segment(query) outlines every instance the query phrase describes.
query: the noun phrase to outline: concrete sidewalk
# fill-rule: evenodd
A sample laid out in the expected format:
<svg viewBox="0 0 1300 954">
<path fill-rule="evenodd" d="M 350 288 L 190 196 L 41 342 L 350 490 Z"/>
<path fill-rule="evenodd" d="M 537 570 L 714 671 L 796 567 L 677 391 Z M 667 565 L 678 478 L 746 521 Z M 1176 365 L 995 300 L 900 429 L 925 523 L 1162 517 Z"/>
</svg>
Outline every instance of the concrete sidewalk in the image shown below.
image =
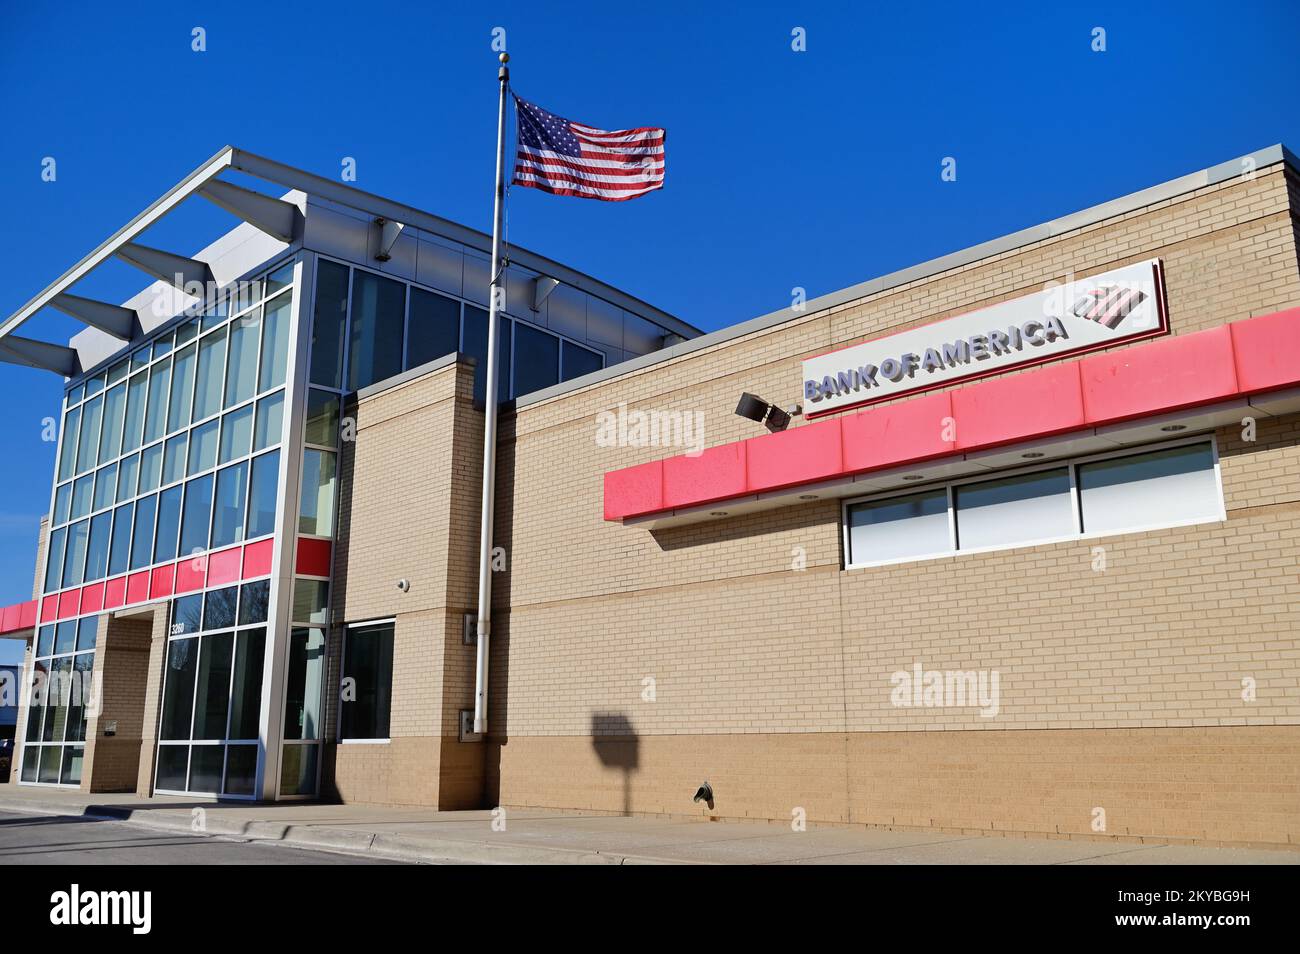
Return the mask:
<svg viewBox="0 0 1300 954">
<path fill-rule="evenodd" d="M 441 812 L 434 810 L 306 803 L 245 805 L 163 796 L 151 800 L 128 795 L 87 795 L 76 791 L 0 784 L 0 809 L 31 814 L 113 819 L 157 830 L 195 833 L 425 863 L 552 864 L 1300 864 L 1300 852 L 1115 841 L 989 836 L 810 825 L 805 832 L 793 832 L 788 825 L 764 822 L 588 815 L 524 809 L 505 810 L 505 831 L 494 831 L 492 811 Z"/>
</svg>

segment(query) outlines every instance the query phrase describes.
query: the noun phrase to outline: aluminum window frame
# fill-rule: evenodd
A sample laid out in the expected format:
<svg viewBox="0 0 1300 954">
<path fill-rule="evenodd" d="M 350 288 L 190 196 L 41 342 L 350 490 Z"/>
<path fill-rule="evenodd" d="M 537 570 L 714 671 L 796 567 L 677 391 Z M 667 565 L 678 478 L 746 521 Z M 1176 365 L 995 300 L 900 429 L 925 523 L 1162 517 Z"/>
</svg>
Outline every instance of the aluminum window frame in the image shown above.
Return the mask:
<svg viewBox="0 0 1300 954">
<path fill-rule="evenodd" d="M 919 482 L 915 486 L 845 499 L 841 506 L 841 546 L 844 571 L 920 562 L 1031 547 L 1064 542 L 1093 539 L 1222 522 L 1227 519 L 1217 437 L 1213 431 L 1173 439 L 1127 446 L 1092 454 L 985 472 L 956 478 Z M 1095 462 L 1133 456 L 1195 444 L 1209 444 L 1218 510 L 1212 518 L 1196 517 L 1171 521 L 1157 521 L 1119 530 L 1091 531 L 1031 538 L 1013 543 L 970 548 L 960 547 L 955 489 L 962 486 L 1066 467 L 1069 475 L 1073 526 L 1083 528 L 1083 516 L 1077 471 L 1078 467 Z M 856 505 L 915 495 L 940 486 L 945 486 L 947 493 L 950 549 L 920 555 L 854 562 L 850 528 L 850 508 Z"/>
</svg>

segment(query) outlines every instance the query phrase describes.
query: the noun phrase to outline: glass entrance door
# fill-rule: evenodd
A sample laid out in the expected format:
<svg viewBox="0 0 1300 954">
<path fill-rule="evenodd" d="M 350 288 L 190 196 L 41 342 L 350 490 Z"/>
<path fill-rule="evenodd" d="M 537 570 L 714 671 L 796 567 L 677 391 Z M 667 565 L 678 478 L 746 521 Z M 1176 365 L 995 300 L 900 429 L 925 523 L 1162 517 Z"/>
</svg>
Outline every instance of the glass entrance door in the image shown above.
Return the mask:
<svg viewBox="0 0 1300 954">
<path fill-rule="evenodd" d="M 258 742 L 269 580 L 263 580 L 173 599 L 166 657 L 155 782 L 155 792 L 254 798 L 258 757 Z"/>
</svg>

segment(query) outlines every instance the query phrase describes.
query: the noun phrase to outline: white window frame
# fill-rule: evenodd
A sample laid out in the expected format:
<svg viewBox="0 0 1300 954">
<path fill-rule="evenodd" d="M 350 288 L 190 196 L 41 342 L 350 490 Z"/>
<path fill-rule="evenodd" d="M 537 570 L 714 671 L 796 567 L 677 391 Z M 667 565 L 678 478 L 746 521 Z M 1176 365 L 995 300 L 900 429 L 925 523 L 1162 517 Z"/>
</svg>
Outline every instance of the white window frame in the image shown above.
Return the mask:
<svg viewBox="0 0 1300 954">
<path fill-rule="evenodd" d="M 338 745 L 388 745 L 391 741 L 391 732 L 392 714 L 390 709 L 390 733 L 388 737 L 357 739 L 344 739 L 341 735 L 342 709 L 341 688 L 342 681 L 346 676 L 346 660 L 349 632 L 354 629 L 391 624 L 393 628 L 393 637 L 396 641 L 396 616 L 376 619 L 358 621 L 345 624 L 340 652 L 340 682 L 336 688 L 337 714 L 336 736 Z"/>
<path fill-rule="evenodd" d="M 1225 521 L 1227 519 L 1216 434 L 1209 432 L 1172 440 L 1135 445 L 1075 458 L 1067 458 L 1003 470 L 995 470 L 946 481 L 939 479 L 914 486 L 845 500 L 841 509 L 841 540 L 845 570 L 851 570 L 948 558 L 1072 541 L 1124 535 Z M 961 486 L 1065 467 L 1069 473 L 1072 516 L 1075 527 L 1082 527 L 1082 511 L 1077 472 L 1079 466 L 1099 461 L 1132 456 L 1178 447 L 1206 443 L 1210 445 L 1219 513 L 1208 519 L 1201 517 L 1138 525 L 1128 529 L 1083 532 L 1028 539 L 1011 544 L 1001 544 L 975 548 L 959 547 L 955 489 Z M 934 491 L 939 486 L 946 488 L 948 507 L 949 549 L 926 554 L 873 561 L 851 562 L 852 553 L 849 510 L 854 505 Z"/>
</svg>

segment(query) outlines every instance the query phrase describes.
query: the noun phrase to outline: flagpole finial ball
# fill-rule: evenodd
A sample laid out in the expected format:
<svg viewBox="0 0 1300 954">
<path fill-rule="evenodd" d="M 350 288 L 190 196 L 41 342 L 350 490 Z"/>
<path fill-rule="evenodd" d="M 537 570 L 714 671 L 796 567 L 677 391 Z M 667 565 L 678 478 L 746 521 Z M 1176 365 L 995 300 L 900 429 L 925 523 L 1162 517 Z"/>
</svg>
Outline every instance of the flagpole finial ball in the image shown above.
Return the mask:
<svg viewBox="0 0 1300 954">
<path fill-rule="evenodd" d="M 505 52 L 501 52 L 499 55 L 499 62 L 503 64 L 503 65 L 509 62 L 509 55 Z"/>
</svg>

